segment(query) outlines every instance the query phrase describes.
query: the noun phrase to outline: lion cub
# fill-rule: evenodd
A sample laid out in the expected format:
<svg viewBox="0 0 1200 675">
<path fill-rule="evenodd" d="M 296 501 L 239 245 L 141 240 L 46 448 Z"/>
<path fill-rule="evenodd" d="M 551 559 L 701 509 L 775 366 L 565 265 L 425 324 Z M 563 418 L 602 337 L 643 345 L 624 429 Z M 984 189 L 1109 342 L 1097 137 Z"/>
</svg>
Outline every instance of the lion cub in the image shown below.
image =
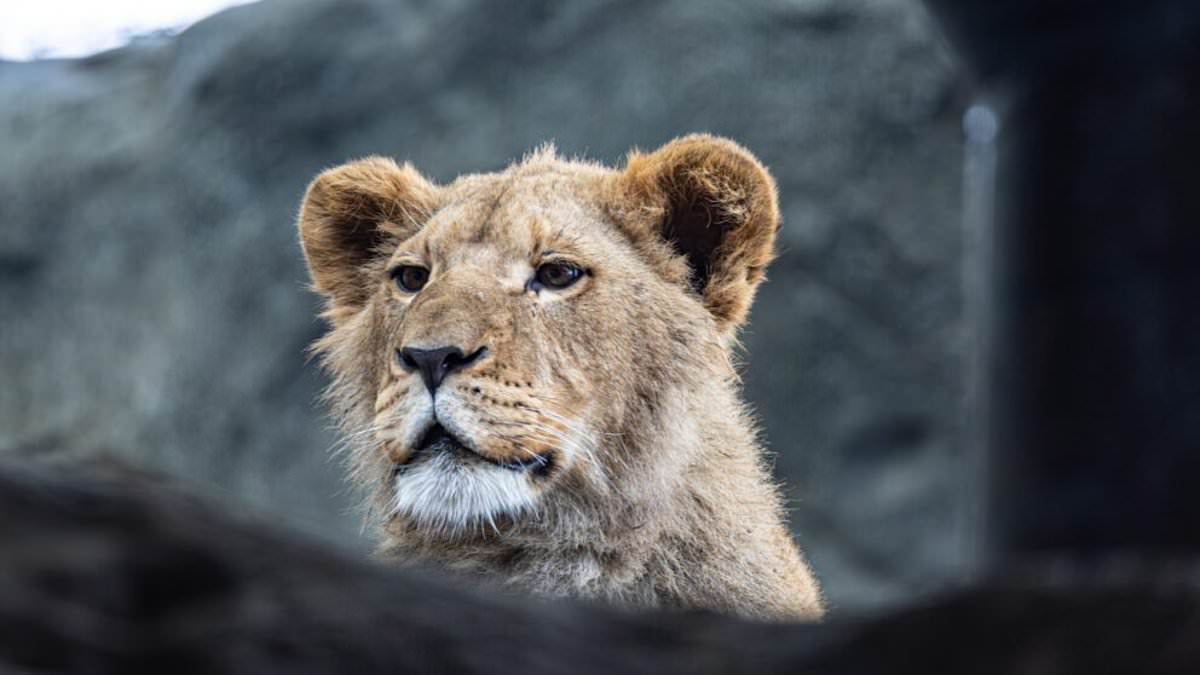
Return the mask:
<svg viewBox="0 0 1200 675">
<path fill-rule="evenodd" d="M 632 607 L 708 608 L 756 618 L 818 618 L 823 613 L 819 587 L 786 529 L 779 494 L 767 471 L 753 421 L 742 402 L 730 352 L 773 251 L 779 216 L 774 180 L 750 153 L 729 140 L 694 134 L 647 154 L 632 152 L 622 170 L 562 159 L 546 147 L 501 172 L 463 176 L 446 186 L 434 185 L 412 168 L 376 156 L 325 171 L 307 188 L 297 224 L 314 288 L 325 297 L 329 332 L 313 346 L 333 379 L 327 396 L 350 445 L 349 467 L 367 493 L 386 559 L 453 570 L 544 594 L 592 598 Z"/>
</svg>

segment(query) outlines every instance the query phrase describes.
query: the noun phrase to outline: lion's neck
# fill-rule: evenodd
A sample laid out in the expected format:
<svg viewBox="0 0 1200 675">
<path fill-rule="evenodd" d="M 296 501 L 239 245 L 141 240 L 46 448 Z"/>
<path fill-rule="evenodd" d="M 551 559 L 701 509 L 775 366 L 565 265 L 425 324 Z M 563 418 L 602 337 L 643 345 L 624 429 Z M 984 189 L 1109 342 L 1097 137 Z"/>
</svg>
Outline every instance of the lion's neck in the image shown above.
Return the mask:
<svg viewBox="0 0 1200 675">
<path fill-rule="evenodd" d="M 661 606 L 705 604 L 747 614 L 778 612 L 764 607 L 796 597 L 795 592 L 771 587 L 782 579 L 814 586 L 784 526 L 780 499 L 765 469 L 752 424 L 731 391 L 708 392 L 701 396 L 682 396 L 664 403 L 655 417 L 612 442 L 624 445 L 600 450 L 629 457 L 602 487 L 577 485 L 558 490 L 560 497 L 547 505 L 538 518 L 436 540 L 416 532 L 393 533 L 383 544 L 383 556 L 434 565 L 506 585 L 552 595 L 597 597 L 635 606 Z M 816 612 L 819 604 L 813 590 L 804 607 L 791 613 Z"/>
</svg>

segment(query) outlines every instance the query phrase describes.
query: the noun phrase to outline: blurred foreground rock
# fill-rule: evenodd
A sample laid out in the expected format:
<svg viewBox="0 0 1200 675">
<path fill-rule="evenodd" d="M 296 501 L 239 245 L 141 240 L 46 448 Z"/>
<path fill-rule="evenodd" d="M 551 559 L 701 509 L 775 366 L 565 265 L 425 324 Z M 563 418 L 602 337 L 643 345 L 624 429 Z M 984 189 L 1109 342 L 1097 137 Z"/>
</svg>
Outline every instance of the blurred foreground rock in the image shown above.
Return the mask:
<svg viewBox="0 0 1200 675">
<path fill-rule="evenodd" d="M 547 139 L 565 152 L 617 163 L 630 146 L 652 147 L 692 130 L 730 135 L 757 153 L 778 177 L 785 219 L 782 248 L 745 337 L 747 387 L 795 503 L 794 525 L 828 591 L 834 610 L 902 598 L 944 583 L 961 559 L 958 503 L 960 392 L 958 181 L 961 86 L 919 5 L 901 0 L 801 0 L 521 3 L 340 0 L 269 0 L 222 13 L 171 39 L 139 44 L 81 60 L 0 65 L 0 451 L 72 461 L 97 454 L 115 455 L 196 482 L 231 503 L 251 505 L 316 535 L 361 550 L 366 547 L 327 449 L 336 441 L 313 402 L 323 379 L 305 359 L 305 347 L 319 332 L 291 222 L 305 182 L 321 168 L 370 152 L 407 158 L 437 179 L 499 167 Z"/>
<path fill-rule="evenodd" d="M 1132 565 L 1102 574 L 1072 568 L 1039 580 L 996 582 L 874 618 L 840 619 L 821 625 L 752 624 L 709 614 L 628 614 L 568 603 L 541 603 L 457 588 L 441 577 L 391 572 L 215 512 L 198 499 L 183 497 L 139 479 L 66 480 L 57 472 L 33 472 L 8 466 L 0 470 L 0 672 L 113 673 L 442 673 L 740 673 L 1010 675 L 1196 673 L 1200 668 L 1200 578 L 1197 566 Z"/>
</svg>

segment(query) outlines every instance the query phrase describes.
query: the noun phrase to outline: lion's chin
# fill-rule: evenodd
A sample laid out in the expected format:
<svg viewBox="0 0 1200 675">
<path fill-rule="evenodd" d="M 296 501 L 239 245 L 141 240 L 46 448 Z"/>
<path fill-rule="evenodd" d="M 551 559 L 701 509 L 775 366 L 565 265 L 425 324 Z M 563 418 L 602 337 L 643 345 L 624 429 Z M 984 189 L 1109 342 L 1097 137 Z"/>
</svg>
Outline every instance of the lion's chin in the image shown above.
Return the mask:
<svg viewBox="0 0 1200 675">
<path fill-rule="evenodd" d="M 483 527 L 496 528 L 498 520 L 518 517 L 533 510 L 536 496 L 526 471 L 515 470 L 489 461 L 481 461 L 439 448 L 417 461 L 409 463 L 394 477 L 395 512 L 410 519 L 423 528 L 446 534 Z"/>
</svg>

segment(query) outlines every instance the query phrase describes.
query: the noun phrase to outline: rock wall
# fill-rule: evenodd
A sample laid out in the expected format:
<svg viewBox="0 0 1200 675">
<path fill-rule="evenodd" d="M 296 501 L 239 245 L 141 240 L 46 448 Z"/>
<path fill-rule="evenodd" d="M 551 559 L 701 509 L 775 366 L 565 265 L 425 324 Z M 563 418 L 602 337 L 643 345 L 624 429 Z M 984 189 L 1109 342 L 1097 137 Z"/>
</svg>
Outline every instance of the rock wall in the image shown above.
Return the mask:
<svg viewBox="0 0 1200 675">
<path fill-rule="evenodd" d="M 959 204 L 961 77 L 920 6 L 900 0 L 609 1 L 492 3 L 349 0 L 269 0 L 220 13 L 173 38 L 148 40 L 85 59 L 0 65 L 0 451 L 72 461 L 108 454 L 188 479 L 234 504 L 283 518 L 291 527 L 362 551 L 367 548 L 329 449 L 336 441 L 314 400 L 323 382 L 304 348 L 320 332 L 291 221 L 304 185 L 319 169 L 362 154 L 383 153 L 410 160 L 436 179 L 500 167 L 543 141 L 554 140 L 563 152 L 616 163 L 632 145 L 650 149 L 682 133 L 703 130 L 734 137 L 759 155 L 778 178 L 785 220 L 781 250 L 744 336 L 746 386 L 794 502 L 793 523 L 837 609 L 888 602 L 944 584 L 962 563 L 960 261 Z"/>
</svg>

